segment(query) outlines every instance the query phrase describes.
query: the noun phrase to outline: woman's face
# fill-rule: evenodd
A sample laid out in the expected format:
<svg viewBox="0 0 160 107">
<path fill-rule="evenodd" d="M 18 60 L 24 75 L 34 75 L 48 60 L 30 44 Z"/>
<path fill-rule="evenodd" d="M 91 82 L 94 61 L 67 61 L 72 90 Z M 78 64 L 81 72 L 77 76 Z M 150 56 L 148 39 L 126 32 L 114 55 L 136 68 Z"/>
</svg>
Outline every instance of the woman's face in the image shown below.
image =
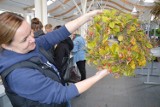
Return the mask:
<svg viewBox="0 0 160 107">
<path fill-rule="evenodd" d="M 53 31 L 52 28 L 47 28 L 49 29 L 46 29 L 47 34 L 48 33 Z"/>
<path fill-rule="evenodd" d="M 35 49 L 36 46 L 33 32 L 31 29 L 30 25 L 25 21 L 23 21 L 22 25 L 18 28 L 14 37 L 13 40 L 10 45 L 7 46 L 9 50 L 10 49 L 18 53 L 24 54 L 29 52 Z"/>
</svg>

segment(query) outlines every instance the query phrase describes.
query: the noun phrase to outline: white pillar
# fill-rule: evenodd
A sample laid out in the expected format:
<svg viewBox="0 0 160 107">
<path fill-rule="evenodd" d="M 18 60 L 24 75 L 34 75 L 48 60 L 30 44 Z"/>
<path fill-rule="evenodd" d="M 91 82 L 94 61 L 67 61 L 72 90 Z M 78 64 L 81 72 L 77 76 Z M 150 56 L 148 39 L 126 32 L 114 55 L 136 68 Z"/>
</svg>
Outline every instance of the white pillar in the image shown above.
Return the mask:
<svg viewBox="0 0 160 107">
<path fill-rule="evenodd" d="M 35 0 L 35 17 L 38 18 L 39 18 L 43 25 L 44 26 L 48 23 L 47 10 L 47 0 Z"/>
<path fill-rule="evenodd" d="M 35 17 L 40 19 L 41 20 L 42 20 L 41 7 L 41 0 L 35 0 Z"/>
<path fill-rule="evenodd" d="M 28 23 L 31 24 L 31 19 L 34 18 L 34 12 L 29 12 L 31 13 L 25 13 L 25 18 Z"/>
<path fill-rule="evenodd" d="M 42 22 L 44 26 L 47 24 L 48 24 L 48 20 L 47 11 L 47 0 L 42 0 Z"/>
<path fill-rule="evenodd" d="M 27 14 L 26 17 L 26 21 L 29 23 L 31 23 L 31 19 L 30 15 Z"/>
<path fill-rule="evenodd" d="M 82 12 L 82 14 L 85 14 L 87 10 L 87 0 L 81 0 Z M 86 35 L 87 27 L 87 23 L 82 26 L 81 27 L 81 37 L 82 35 L 85 39 Z"/>
</svg>

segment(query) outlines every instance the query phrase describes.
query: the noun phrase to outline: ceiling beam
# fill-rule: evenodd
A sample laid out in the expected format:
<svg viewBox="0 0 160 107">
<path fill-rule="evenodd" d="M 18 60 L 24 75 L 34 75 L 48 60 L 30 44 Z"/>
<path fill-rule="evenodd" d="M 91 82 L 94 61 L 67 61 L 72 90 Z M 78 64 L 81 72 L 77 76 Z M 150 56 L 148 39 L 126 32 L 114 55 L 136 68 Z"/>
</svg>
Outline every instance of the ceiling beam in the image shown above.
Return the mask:
<svg viewBox="0 0 160 107">
<path fill-rule="evenodd" d="M 62 7 L 62 4 L 61 4 L 59 5 L 58 5 L 54 8 L 48 11 L 48 13 L 52 13 L 61 7 Z M 63 3 L 63 5 L 67 4 L 70 0 L 65 0 Z"/>
<path fill-rule="evenodd" d="M 90 11 L 91 8 L 94 3 L 94 0 L 92 0 L 87 10 L 87 12 Z"/>
<path fill-rule="evenodd" d="M 76 0 L 72 0 L 72 1 L 75 5 L 79 12 L 82 14 L 82 11 L 81 10 L 75 1 Z"/>
</svg>

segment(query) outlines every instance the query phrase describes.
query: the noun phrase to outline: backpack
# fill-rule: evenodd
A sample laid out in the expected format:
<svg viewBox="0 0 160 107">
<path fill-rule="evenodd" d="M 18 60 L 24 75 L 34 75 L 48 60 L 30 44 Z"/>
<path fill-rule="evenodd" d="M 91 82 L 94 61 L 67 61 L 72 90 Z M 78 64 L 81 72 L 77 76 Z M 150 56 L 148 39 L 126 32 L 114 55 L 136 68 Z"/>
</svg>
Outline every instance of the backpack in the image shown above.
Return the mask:
<svg viewBox="0 0 160 107">
<path fill-rule="evenodd" d="M 73 57 L 66 59 L 67 61 L 66 60 L 65 71 L 63 77 L 64 81 L 67 82 L 75 83 L 80 81 L 81 80 L 81 76 L 77 67 L 74 63 L 73 58 Z"/>
</svg>

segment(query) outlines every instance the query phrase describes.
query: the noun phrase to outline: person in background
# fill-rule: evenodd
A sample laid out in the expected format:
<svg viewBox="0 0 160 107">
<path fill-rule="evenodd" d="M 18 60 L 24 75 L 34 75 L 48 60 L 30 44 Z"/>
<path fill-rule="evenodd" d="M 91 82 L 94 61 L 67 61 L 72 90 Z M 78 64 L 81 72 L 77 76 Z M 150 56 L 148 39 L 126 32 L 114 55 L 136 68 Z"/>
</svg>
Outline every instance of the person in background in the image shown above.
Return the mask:
<svg viewBox="0 0 160 107">
<path fill-rule="evenodd" d="M 95 10 L 81 16 L 74 20 L 67 23 L 63 26 L 56 30 L 46 34 L 45 36 L 39 36 L 38 38 L 34 38 L 34 35 L 32 31 L 31 27 L 23 17 L 15 13 L 9 12 L 5 12 L 0 14 L 0 50 L 1 48 L 0 55 L 0 73 L 3 79 L 3 83 L 5 83 L 5 90 L 6 94 L 9 98 L 13 106 L 14 107 L 70 107 L 70 103 L 68 103 L 71 99 L 86 91 L 97 82 L 108 75 L 109 71 L 105 69 L 97 72 L 96 74 L 82 81 L 78 82 L 74 84 L 70 84 L 67 86 L 63 85 L 57 69 L 54 64 L 52 64 L 46 56 L 40 52 L 40 46 L 47 51 L 55 44 L 57 44 L 61 41 L 65 40 L 69 36 L 76 30 L 81 26 L 92 19 L 96 15 L 103 12 L 100 10 Z M 17 68 L 13 69 L 6 77 L 4 74 L 7 69 L 16 64 L 20 65 L 22 61 L 34 62 L 34 65 L 36 65 L 41 69 L 36 69 L 27 67 Z M 44 70 L 42 74 L 41 68 Z"/>
<path fill-rule="evenodd" d="M 80 72 L 81 76 L 81 80 L 87 79 L 86 78 L 86 66 L 85 68 L 86 62 L 85 58 L 86 56 L 85 57 L 86 52 L 85 47 L 86 43 L 85 40 L 81 35 L 77 34 L 72 34 L 73 44 L 74 42 L 74 47 L 72 51 L 72 53 L 74 60 L 74 64 L 75 62 Z"/>
<path fill-rule="evenodd" d="M 46 33 L 54 31 L 53 30 L 52 25 L 50 24 L 46 24 L 45 27 L 45 31 Z"/>
<path fill-rule="evenodd" d="M 62 79 L 65 73 L 66 68 L 67 66 L 66 67 L 67 60 L 69 60 L 71 50 L 73 49 L 73 42 L 70 37 L 67 37 L 66 39 L 62 41 L 58 44 L 57 45 L 55 49 L 54 50 L 54 59 L 58 69 L 62 77 Z M 60 28 L 61 26 L 62 25 L 58 25 L 53 29 L 55 30 Z"/>
<path fill-rule="evenodd" d="M 34 37 L 36 38 L 45 34 L 43 31 L 43 25 L 41 21 L 37 18 L 33 18 L 31 21 L 31 28 L 34 32 Z"/>
<path fill-rule="evenodd" d="M 62 25 L 59 25 L 55 26 L 53 30 L 59 29 L 61 26 Z"/>
</svg>

